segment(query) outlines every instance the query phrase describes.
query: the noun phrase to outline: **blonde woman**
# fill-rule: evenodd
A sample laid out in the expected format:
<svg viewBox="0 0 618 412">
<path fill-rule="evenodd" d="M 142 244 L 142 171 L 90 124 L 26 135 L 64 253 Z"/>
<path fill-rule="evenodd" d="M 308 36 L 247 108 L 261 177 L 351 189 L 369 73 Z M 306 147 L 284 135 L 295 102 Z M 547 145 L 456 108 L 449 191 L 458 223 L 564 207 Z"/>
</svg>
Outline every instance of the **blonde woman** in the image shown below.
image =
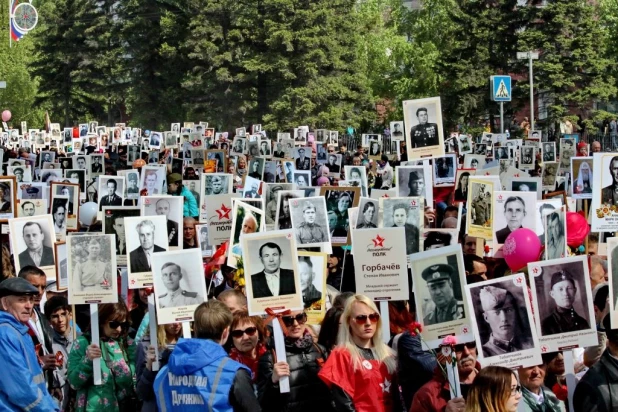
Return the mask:
<svg viewBox="0 0 618 412">
<path fill-rule="evenodd" d="M 397 361 L 394 352 L 383 342 L 382 333 L 382 320 L 374 302 L 364 295 L 355 295 L 347 301 L 342 315 L 337 340 L 337 346 L 332 352 L 318 376 L 330 387 L 337 410 L 364 412 L 390 412 L 393 408 L 393 403 L 399 399 L 397 385 L 393 380 L 396 370 Z"/>
<path fill-rule="evenodd" d="M 516 412 L 522 395 L 522 389 L 514 372 L 510 369 L 498 366 L 489 366 L 482 369 L 476 377 L 469 390 L 466 402 L 465 412 Z"/>
</svg>

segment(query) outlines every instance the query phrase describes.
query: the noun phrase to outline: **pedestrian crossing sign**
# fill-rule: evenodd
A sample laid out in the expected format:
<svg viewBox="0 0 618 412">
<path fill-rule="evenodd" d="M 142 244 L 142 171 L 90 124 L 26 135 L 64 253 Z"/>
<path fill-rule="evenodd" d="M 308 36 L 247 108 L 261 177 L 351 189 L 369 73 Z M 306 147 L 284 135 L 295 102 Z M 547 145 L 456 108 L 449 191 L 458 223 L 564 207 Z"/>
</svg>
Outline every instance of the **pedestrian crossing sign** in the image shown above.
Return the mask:
<svg viewBox="0 0 618 412">
<path fill-rule="evenodd" d="M 511 77 L 502 75 L 490 76 L 491 92 L 491 100 L 493 101 L 500 102 L 511 101 Z"/>
</svg>

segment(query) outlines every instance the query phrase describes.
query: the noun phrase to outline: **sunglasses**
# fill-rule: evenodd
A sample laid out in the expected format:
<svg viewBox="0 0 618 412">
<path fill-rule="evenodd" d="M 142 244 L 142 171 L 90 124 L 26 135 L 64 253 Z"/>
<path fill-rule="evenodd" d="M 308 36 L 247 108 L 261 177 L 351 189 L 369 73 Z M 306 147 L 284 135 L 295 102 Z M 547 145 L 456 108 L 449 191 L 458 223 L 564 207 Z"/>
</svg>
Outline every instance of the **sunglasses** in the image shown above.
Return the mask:
<svg viewBox="0 0 618 412">
<path fill-rule="evenodd" d="M 128 321 L 122 322 L 114 321 L 110 321 L 109 320 L 108 325 L 111 329 L 116 329 L 119 327 L 121 327 L 123 329 L 127 329 L 129 326 L 130 325 Z"/>
<path fill-rule="evenodd" d="M 372 324 L 373 324 L 377 323 L 380 317 L 381 316 L 377 313 L 372 313 L 374 314 L 366 315 L 359 315 L 354 318 L 357 324 L 362 325 L 366 323 L 368 318 Z"/>
<path fill-rule="evenodd" d="M 294 316 L 282 316 L 281 320 L 282 319 L 284 323 L 287 327 L 291 327 L 294 323 L 295 320 L 300 325 L 304 324 L 307 320 L 307 316 L 306 313 L 301 313 Z"/>
<path fill-rule="evenodd" d="M 454 346 L 455 351 L 458 352 L 462 352 L 464 349 L 464 347 L 470 350 L 475 349 L 476 347 L 476 342 L 467 342 L 469 343 L 462 344 L 458 344 Z"/>
<path fill-rule="evenodd" d="M 230 335 L 234 338 L 241 338 L 245 334 L 248 336 L 254 336 L 257 331 L 257 327 L 250 327 L 243 330 L 239 329 L 237 330 L 233 330 Z"/>
</svg>

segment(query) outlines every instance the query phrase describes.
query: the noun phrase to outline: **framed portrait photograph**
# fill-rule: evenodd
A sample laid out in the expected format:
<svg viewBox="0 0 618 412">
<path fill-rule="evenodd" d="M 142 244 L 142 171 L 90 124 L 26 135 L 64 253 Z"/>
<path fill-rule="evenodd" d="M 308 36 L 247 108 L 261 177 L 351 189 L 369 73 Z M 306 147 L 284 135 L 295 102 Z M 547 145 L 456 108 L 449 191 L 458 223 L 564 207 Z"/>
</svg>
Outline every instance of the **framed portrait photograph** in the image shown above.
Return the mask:
<svg viewBox="0 0 618 412">
<path fill-rule="evenodd" d="M 380 198 L 379 202 L 382 213 L 382 220 L 379 226 L 384 228 L 395 227 L 403 227 L 405 230 L 405 254 L 409 256 L 422 250 L 421 239 L 421 233 L 424 228 L 424 203 L 422 197 L 397 197 L 393 198 Z"/>
<path fill-rule="evenodd" d="M 230 247 L 228 251 L 227 265 L 234 268 L 237 268 L 237 262 L 242 256 L 243 252 L 241 242 L 241 238 L 247 234 L 265 231 L 264 220 L 264 213 L 262 209 L 248 204 L 238 199 L 233 199 L 233 214 L 232 227 L 229 242 Z"/>
<path fill-rule="evenodd" d="M 230 151 L 230 155 L 238 155 L 245 154 L 247 153 L 247 149 L 246 138 L 245 138 L 238 135 L 233 139 L 233 142 Z"/>
<path fill-rule="evenodd" d="M 30 265 L 38 267 L 46 273 L 48 279 L 55 279 L 55 257 L 53 245 L 56 241 L 54 226 L 51 213 L 47 215 L 8 219 L 11 244 L 13 253 L 16 273 L 20 271 L 22 267 Z"/>
<path fill-rule="evenodd" d="M 338 141 L 339 133 L 338 131 L 330 131 L 329 142 L 329 144 L 338 145 Z"/>
<path fill-rule="evenodd" d="M 308 131 L 306 131 L 303 127 L 293 128 L 293 138 L 296 144 L 297 143 L 306 144 Z"/>
<path fill-rule="evenodd" d="M 536 193 L 530 192 L 494 191 L 493 204 L 491 208 L 493 212 L 493 225 L 495 229 L 493 239 L 494 247 L 494 251 L 498 250 L 500 245 L 504 244 L 508 236 L 514 231 L 521 228 L 526 228 L 536 232 L 536 204 L 537 198 Z"/>
<path fill-rule="evenodd" d="M 591 230 L 595 232 L 613 232 L 618 231 L 618 212 L 615 206 L 618 206 L 618 174 L 618 154 L 614 153 L 593 153 L 593 169 L 597 175 L 592 194 L 591 215 L 592 220 L 591 225 Z"/>
<path fill-rule="evenodd" d="M 66 245 L 68 256 L 68 269 L 69 286 L 68 299 L 70 304 L 118 303 L 117 269 L 113 243 L 113 235 L 93 234 L 85 234 L 78 236 L 67 236 Z"/>
<path fill-rule="evenodd" d="M 382 152 L 382 142 L 381 142 L 377 140 L 370 140 L 369 143 L 369 149 L 368 154 L 369 158 L 374 160 L 378 160 L 381 158 Z"/>
<path fill-rule="evenodd" d="M 309 171 L 311 167 L 310 157 L 311 155 L 311 149 L 303 147 L 293 148 L 293 153 L 295 168 L 295 170 L 305 170 Z"/>
<path fill-rule="evenodd" d="M 537 332 L 539 337 L 541 352 L 554 352 L 566 347 L 572 348 L 593 346 L 598 344 L 588 266 L 587 256 L 576 256 L 560 259 L 555 259 L 528 263 L 528 271 L 530 278 L 530 286 L 535 312 Z"/>
<path fill-rule="evenodd" d="M 50 197 L 51 201 L 50 204 L 53 204 L 55 198 L 59 196 L 65 196 L 68 198 L 66 222 L 66 230 L 69 232 L 79 230 L 79 203 L 80 189 L 79 184 L 62 182 L 52 182 L 50 185 Z"/>
<path fill-rule="evenodd" d="M 98 181 L 98 199 L 99 211 L 102 212 L 102 207 L 107 206 L 122 206 L 124 199 L 124 177 L 112 176 L 99 176 Z M 99 213 L 99 219 L 102 219 L 102 214 Z"/>
<path fill-rule="evenodd" d="M 169 250 L 167 229 L 165 229 L 167 220 L 165 216 L 152 216 L 125 217 L 124 222 L 126 245 L 129 257 L 129 261 L 127 266 L 128 270 L 129 288 L 134 289 L 153 286 L 152 269 L 151 265 L 153 256 L 156 252 L 161 252 Z"/>
<path fill-rule="evenodd" d="M 248 176 L 258 180 L 263 180 L 264 167 L 265 163 L 265 159 L 260 157 L 254 157 L 249 161 L 248 172 Z"/>
<path fill-rule="evenodd" d="M 117 265 L 119 266 L 127 266 L 127 249 L 125 227 L 124 219 L 128 217 L 140 217 L 140 207 L 136 206 L 129 207 L 125 206 L 103 206 L 103 219 L 102 223 L 103 227 L 103 234 L 115 235 L 115 250 Z"/>
<path fill-rule="evenodd" d="M 473 154 L 475 155 L 469 154 L 464 154 L 464 161 L 463 168 L 468 169 L 483 169 L 486 164 L 486 159 L 485 155 Z"/>
<path fill-rule="evenodd" d="M 257 198 L 261 197 L 261 184 L 262 184 L 261 180 L 249 176 L 245 176 L 244 186 L 242 192 L 242 198 Z"/>
<path fill-rule="evenodd" d="M 241 238 L 243 253 L 248 309 L 250 315 L 264 315 L 266 308 L 277 308 L 295 310 L 303 310 L 302 292 L 298 270 L 298 258 L 295 232 L 291 230 L 283 230 L 270 232 L 247 234 Z M 272 276 L 278 273 L 277 277 Z"/>
<path fill-rule="evenodd" d="M 325 198 L 322 196 L 315 196 L 315 197 L 292 199 L 289 203 L 292 226 L 296 233 L 296 237 L 297 245 L 304 248 L 313 247 L 321 247 L 324 252 L 331 253 L 330 235 L 327 218 L 327 211 Z"/>
<path fill-rule="evenodd" d="M 474 340 L 471 325 L 471 314 L 468 303 L 465 298 L 464 288 L 466 284 L 462 250 L 459 244 L 422 252 L 416 255 L 414 260 L 410 262 L 416 303 L 417 317 L 424 327 L 421 334 L 427 345 L 432 348 L 438 347 L 445 335 L 454 334 L 459 342 L 468 342 Z"/>
<path fill-rule="evenodd" d="M 90 170 L 89 168 L 90 177 L 94 177 L 103 174 L 104 170 L 104 155 L 102 154 L 94 154 L 90 155 Z"/>
<path fill-rule="evenodd" d="M 307 324 L 320 324 L 324 317 L 326 310 L 326 288 L 327 266 L 328 254 L 324 253 L 303 251 L 298 251 L 298 272 L 300 277 L 300 281 L 304 308 L 307 314 Z"/>
<path fill-rule="evenodd" d="M 535 165 L 537 147 L 523 145 L 520 150 L 521 154 L 520 155 L 520 159 L 519 168 L 524 169 L 534 169 Z"/>
<path fill-rule="evenodd" d="M 399 120 L 401 121 L 394 121 L 390 122 L 390 127 L 391 139 L 394 141 L 403 141 L 404 139 L 404 127 L 403 120 Z"/>
<path fill-rule="evenodd" d="M 212 256 L 213 250 L 212 246 L 209 242 L 209 224 L 197 224 L 195 228 L 197 236 L 197 242 L 198 248 L 201 252 L 203 258 L 207 258 Z"/>
<path fill-rule="evenodd" d="M 17 195 L 18 199 L 30 199 L 28 200 L 37 199 L 48 199 L 48 186 L 46 183 L 36 182 L 30 183 L 24 183 L 18 184 L 18 190 Z"/>
<path fill-rule="evenodd" d="M 453 186 L 455 182 L 455 176 L 457 168 L 457 160 L 455 154 L 448 154 L 443 157 L 435 158 L 433 160 L 433 181 L 436 186 Z"/>
<path fill-rule="evenodd" d="M 540 177 L 513 177 L 509 179 L 510 183 L 510 187 L 507 186 L 507 190 L 508 189 L 515 192 L 529 192 L 536 193 L 536 199 L 541 201 L 542 197 L 542 185 Z"/>
<path fill-rule="evenodd" d="M 556 179 L 558 171 L 558 162 L 548 162 L 543 163 L 541 174 L 542 180 L 542 189 L 545 190 L 554 191 L 556 186 Z"/>
<path fill-rule="evenodd" d="M 182 237 L 183 217 L 183 197 L 179 196 L 149 196 L 141 198 L 140 208 L 141 212 L 141 216 L 165 216 L 169 250 L 182 249 L 183 247 Z"/>
<path fill-rule="evenodd" d="M 609 280 L 608 284 L 609 288 L 609 294 L 608 299 L 610 319 L 612 328 L 618 327 L 618 238 L 614 237 L 606 238 L 607 248 L 607 254 L 609 270 Z"/>
<path fill-rule="evenodd" d="M 358 207 L 359 212 L 355 224 L 355 229 L 364 229 L 377 228 L 379 223 L 379 218 L 380 212 L 379 201 L 375 199 L 361 197 Z"/>
<path fill-rule="evenodd" d="M 350 207 L 358 207 L 361 195 L 361 191 L 359 187 L 343 187 L 321 186 L 319 195 L 326 199 L 328 224 L 332 246 L 340 246 L 350 244 L 350 226 L 349 217 L 347 211 Z"/>
<path fill-rule="evenodd" d="M 478 356 L 483 366 L 496 365 L 512 368 L 532 366 L 542 364 L 541 353 L 525 277 L 521 272 L 513 275 L 472 284 L 466 286 L 466 291 L 468 306 L 474 310 L 471 317 L 476 344 Z"/>
<path fill-rule="evenodd" d="M 274 230 L 280 230 L 291 229 L 292 225 L 290 207 L 290 202 L 294 199 L 299 199 L 304 197 L 304 192 L 301 190 L 277 190 L 277 208 L 275 214 Z"/>
<path fill-rule="evenodd" d="M 368 197 L 368 187 L 367 176 L 365 167 L 361 166 L 351 166 L 347 165 L 343 167 L 345 176 L 348 181 L 360 181 L 361 195 L 364 197 Z M 398 166 L 397 170 L 401 169 Z"/>
<path fill-rule="evenodd" d="M 494 183 L 486 179 L 482 179 L 476 177 L 470 177 L 469 184 L 469 188 L 467 206 L 468 204 L 468 217 L 466 220 L 466 233 L 474 237 L 481 237 L 487 240 L 493 239 L 493 222 L 491 218 L 491 207 L 493 203 Z"/>
<path fill-rule="evenodd" d="M 86 191 L 86 172 L 85 170 L 73 169 L 69 169 L 64 171 L 65 175 L 65 178 L 78 180 L 77 181 L 80 189 L 80 194 L 84 195 Z"/>
<path fill-rule="evenodd" d="M 458 137 L 459 154 L 473 153 L 472 152 L 472 140 L 469 135 L 460 134 Z"/>
<path fill-rule="evenodd" d="M 398 191 L 399 197 L 423 197 L 427 205 L 429 206 L 433 205 L 433 189 L 431 168 L 427 167 L 423 166 L 401 166 L 396 168 L 397 173 Z M 454 179 L 454 169 L 452 169 L 453 179 Z"/>
<path fill-rule="evenodd" d="M 41 151 L 40 155 L 39 156 L 39 168 L 43 168 L 44 163 L 54 163 L 55 158 L 57 154 L 53 151 Z"/>
<path fill-rule="evenodd" d="M 593 175 L 593 157 L 571 157 L 571 177 L 572 197 L 576 199 L 592 199 Z"/>
<path fill-rule="evenodd" d="M 88 164 L 89 156 L 85 155 L 76 155 L 78 156 L 73 156 L 72 161 L 73 159 L 73 169 L 82 170 L 88 170 L 87 166 Z"/>
<path fill-rule="evenodd" d="M 306 171 L 298 170 L 293 172 L 293 177 L 294 183 L 298 188 L 311 186 L 311 171 Z"/>
<path fill-rule="evenodd" d="M 47 199 L 33 199 L 31 200 L 18 200 L 16 208 L 17 213 L 17 217 L 24 217 L 39 216 L 47 214 L 49 212 L 48 203 Z"/>
<path fill-rule="evenodd" d="M 282 190 L 291 190 L 295 187 L 293 183 L 265 183 L 262 188 L 262 197 L 264 200 L 265 213 L 264 217 L 265 217 L 266 230 L 272 230 L 276 221 L 278 192 Z"/>
<path fill-rule="evenodd" d="M 0 219 L 7 219 L 17 217 L 16 209 L 17 199 L 17 180 L 15 176 L 0 176 Z"/>
<path fill-rule="evenodd" d="M 546 143 L 542 143 L 542 158 L 543 162 L 554 162 L 556 161 L 556 157 L 555 142 L 544 142 Z"/>
<path fill-rule="evenodd" d="M 564 205 L 542 216 L 544 226 L 545 236 L 544 240 L 545 252 L 545 260 L 556 259 L 567 257 L 566 224 L 566 210 Z"/>
<path fill-rule="evenodd" d="M 455 204 L 460 203 L 466 203 L 468 199 L 469 181 L 470 177 L 476 174 L 476 169 L 457 169 L 456 172 L 455 185 L 455 189 L 453 197 L 453 201 Z"/>
<path fill-rule="evenodd" d="M 67 246 L 65 241 L 54 243 L 54 248 L 56 256 L 56 286 L 58 291 L 64 291 L 69 288 L 68 267 L 68 251 Z"/>
<path fill-rule="evenodd" d="M 68 206 L 69 200 L 68 196 L 56 195 L 51 203 L 51 212 L 54 225 L 54 229 L 55 235 L 57 241 L 64 241 L 66 237 L 67 229 L 67 224 Z"/>
<path fill-rule="evenodd" d="M 341 173 L 342 167 L 341 167 L 343 159 L 341 154 L 329 153 L 327 157 L 327 160 L 325 164 L 329 170 L 329 176 L 334 177 L 339 177 Z"/>
<path fill-rule="evenodd" d="M 32 172 L 31 167 L 19 164 L 15 165 L 11 165 L 7 166 L 7 175 L 16 177 L 17 183 L 27 183 L 32 182 Z"/>
<path fill-rule="evenodd" d="M 202 303 L 207 301 L 206 286 L 205 278 L 203 274 L 203 266 L 201 251 L 196 248 L 191 249 L 154 253 L 152 257 L 152 266 L 158 324 L 166 324 L 180 322 L 192 321 L 195 309 Z"/>
<path fill-rule="evenodd" d="M 408 150 L 408 158 L 413 159 L 432 156 L 437 157 L 444 155 L 444 136 L 442 122 L 441 102 L 440 97 L 432 97 L 428 98 L 403 101 L 404 122 L 406 126 L 405 134 Z"/>
<path fill-rule="evenodd" d="M 459 232 L 457 229 L 429 229 L 425 228 L 422 232 L 422 237 L 423 251 L 431 250 L 448 246 L 458 244 L 458 240 Z"/>
<path fill-rule="evenodd" d="M 561 171 L 566 171 L 570 170 L 571 158 L 576 155 L 576 150 L 577 138 L 560 138 L 560 162 L 559 166 Z"/>
<path fill-rule="evenodd" d="M 164 193 L 164 189 L 163 185 L 166 183 L 165 169 L 153 166 L 143 166 L 142 168 L 140 184 L 140 196 L 150 196 Z"/>
</svg>

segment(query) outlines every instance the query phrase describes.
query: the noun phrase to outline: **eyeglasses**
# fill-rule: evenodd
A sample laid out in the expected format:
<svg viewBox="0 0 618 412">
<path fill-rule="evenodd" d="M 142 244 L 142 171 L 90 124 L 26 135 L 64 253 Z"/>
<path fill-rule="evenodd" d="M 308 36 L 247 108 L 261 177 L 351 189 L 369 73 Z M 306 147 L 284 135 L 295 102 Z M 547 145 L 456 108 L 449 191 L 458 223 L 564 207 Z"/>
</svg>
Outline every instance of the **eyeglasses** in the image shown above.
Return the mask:
<svg viewBox="0 0 618 412">
<path fill-rule="evenodd" d="M 230 335 L 234 338 L 241 338 L 245 334 L 248 336 L 254 336 L 257 331 L 257 327 L 250 327 L 243 330 L 239 329 L 237 330 L 233 330 Z"/>
<path fill-rule="evenodd" d="M 517 394 L 522 392 L 522 387 L 519 385 L 515 386 L 512 386 L 511 389 L 511 396 L 515 396 Z"/>
<path fill-rule="evenodd" d="M 114 321 L 110 321 L 109 320 L 108 325 L 111 329 L 116 329 L 119 327 L 121 327 L 123 329 L 127 329 L 129 326 L 130 325 L 128 321 L 122 322 Z"/>
<path fill-rule="evenodd" d="M 306 313 L 301 313 L 294 316 L 282 316 L 282 318 L 281 318 L 286 326 L 289 327 L 293 325 L 294 323 L 294 319 L 300 325 L 304 324 L 307 320 L 307 316 Z"/>
<path fill-rule="evenodd" d="M 475 349 L 476 347 L 476 342 L 467 342 L 469 343 L 462 344 L 458 344 L 454 346 L 455 351 L 458 352 L 462 352 L 464 349 L 464 347 L 468 349 L 469 350 Z"/>
<path fill-rule="evenodd" d="M 366 323 L 368 318 L 372 324 L 373 324 L 377 323 L 380 317 L 381 316 L 377 313 L 372 313 L 374 314 L 366 315 L 359 315 L 354 318 L 357 324 L 362 325 Z"/>
</svg>

